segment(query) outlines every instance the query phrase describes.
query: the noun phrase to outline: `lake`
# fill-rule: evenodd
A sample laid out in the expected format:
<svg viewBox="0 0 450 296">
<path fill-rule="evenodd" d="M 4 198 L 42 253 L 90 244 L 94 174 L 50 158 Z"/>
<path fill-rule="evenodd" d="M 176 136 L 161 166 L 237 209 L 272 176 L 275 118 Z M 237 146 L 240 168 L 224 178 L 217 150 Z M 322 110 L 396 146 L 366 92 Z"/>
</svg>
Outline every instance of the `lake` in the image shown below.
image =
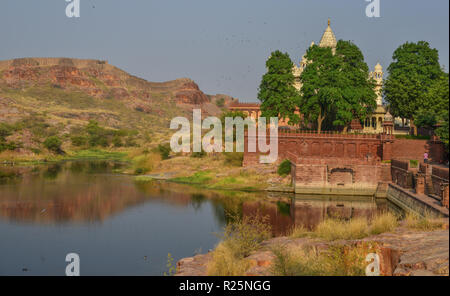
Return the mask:
<svg viewBox="0 0 450 296">
<path fill-rule="evenodd" d="M 53 164 L 19 167 L 6 165 L 0 166 L 0 275 L 65 275 L 67 253 L 79 253 L 81 275 L 161 275 L 167 271 L 168 252 L 173 256 L 174 261 L 213 249 L 219 240 L 218 235 L 226 224 L 237 217 L 261 214 L 268 217 L 274 236 L 288 233 L 292 227 L 302 225 L 311 229 L 326 217 L 337 217 L 349 219 L 358 216 L 369 216 L 388 209 L 389 205 L 385 202 L 366 197 L 298 196 L 278 193 L 253 193 L 205 190 L 197 187 L 166 182 L 135 182 L 134 177 L 116 173 L 123 164 L 107 161 L 79 161 Z"/>
</svg>

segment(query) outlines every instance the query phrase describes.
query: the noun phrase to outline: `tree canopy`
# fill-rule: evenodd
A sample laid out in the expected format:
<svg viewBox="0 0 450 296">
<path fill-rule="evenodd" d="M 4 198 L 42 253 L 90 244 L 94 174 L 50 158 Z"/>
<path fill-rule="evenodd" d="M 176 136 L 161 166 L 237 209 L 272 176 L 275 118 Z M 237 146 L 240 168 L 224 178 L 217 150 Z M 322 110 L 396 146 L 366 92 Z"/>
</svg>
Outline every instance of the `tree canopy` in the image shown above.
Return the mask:
<svg viewBox="0 0 450 296">
<path fill-rule="evenodd" d="M 294 85 L 294 76 L 292 72 L 293 64 L 288 54 L 278 51 L 274 51 L 266 63 L 267 73 L 263 75 L 259 89 L 258 98 L 262 103 L 261 105 L 262 117 L 278 117 L 284 119 L 289 118 L 289 124 L 293 125 L 299 122 L 299 116 L 294 112 L 299 105 L 299 94 Z"/>
<path fill-rule="evenodd" d="M 337 45 L 335 54 L 334 55 L 331 48 L 324 48 L 314 45 L 308 49 L 305 58 L 309 61 L 300 78 L 302 84 L 300 105 L 306 121 L 317 121 L 317 129 L 320 134 L 323 121 L 327 118 L 331 118 L 333 126 L 341 126 L 345 129 L 354 118 L 363 118 L 376 107 L 376 95 L 374 91 L 375 84 L 373 80 L 369 78 L 369 69 L 365 61 L 362 53 L 357 46 L 349 41 L 344 41 L 340 40 Z"/>
<path fill-rule="evenodd" d="M 336 54 L 340 58 L 341 68 L 339 78 L 339 88 L 341 92 L 341 97 L 336 103 L 336 118 L 332 124 L 347 127 L 354 118 L 364 118 L 373 112 L 376 107 L 376 99 L 377 95 L 374 91 L 375 83 L 373 79 L 369 79 L 369 68 L 364 60 L 364 56 L 358 47 L 350 41 L 343 41 L 341 40 L 337 43 Z"/>
<path fill-rule="evenodd" d="M 448 131 L 449 109 L 449 77 L 448 73 L 444 73 L 437 79 L 436 79 L 430 87 L 426 97 L 423 101 L 423 104 L 414 115 L 414 122 L 417 127 L 434 128 L 438 125 L 438 127 L 435 132 L 445 144 L 448 151 L 449 135 Z"/>
<path fill-rule="evenodd" d="M 439 62 L 438 50 L 430 48 L 429 43 L 424 41 L 420 41 L 416 43 L 407 42 L 396 49 L 393 55 L 393 62 L 389 65 L 388 70 L 389 75 L 384 84 L 384 92 L 386 101 L 389 103 L 391 111 L 393 115 L 412 120 L 414 121 L 414 117 L 418 110 L 425 106 L 430 104 L 431 99 L 429 95 L 430 89 L 434 87 L 436 80 L 442 77 L 442 72 Z"/>
</svg>

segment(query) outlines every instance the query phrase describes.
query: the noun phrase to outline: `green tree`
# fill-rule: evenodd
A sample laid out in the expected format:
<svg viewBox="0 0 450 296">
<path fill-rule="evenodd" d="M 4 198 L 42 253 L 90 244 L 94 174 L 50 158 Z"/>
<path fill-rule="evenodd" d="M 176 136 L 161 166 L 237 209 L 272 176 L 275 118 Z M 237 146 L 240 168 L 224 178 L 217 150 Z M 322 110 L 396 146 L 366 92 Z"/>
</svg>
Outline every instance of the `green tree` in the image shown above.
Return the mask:
<svg viewBox="0 0 450 296">
<path fill-rule="evenodd" d="M 61 148 L 62 142 L 57 136 L 50 136 L 45 140 L 43 144 L 48 150 L 56 153 L 60 153 L 62 152 Z"/>
<path fill-rule="evenodd" d="M 160 154 L 162 159 L 164 160 L 168 159 L 170 154 L 171 148 L 169 143 L 164 143 L 166 144 L 159 144 L 157 148 Z"/>
<path fill-rule="evenodd" d="M 446 110 L 448 110 L 449 102 L 449 78 L 448 73 L 442 73 L 441 77 L 435 80 L 430 87 L 426 97 L 423 101 L 423 105 L 418 109 L 414 116 L 414 122 L 416 126 L 420 127 L 424 127 L 431 128 L 438 123 L 438 121 L 443 119 Z"/>
<path fill-rule="evenodd" d="M 332 125 L 343 126 L 345 132 L 351 121 L 355 118 L 363 118 L 372 113 L 376 106 L 376 94 L 374 90 L 375 86 L 373 79 L 368 79 L 369 75 L 369 68 L 364 60 L 364 56 L 358 47 L 350 41 L 344 41 L 340 40 L 337 44 L 336 50 L 336 54 L 340 61 L 340 69 L 338 78 L 340 93 L 336 98 L 336 110 L 335 119 Z"/>
<path fill-rule="evenodd" d="M 107 147 L 109 144 L 109 136 L 112 134 L 109 131 L 99 126 L 98 122 L 91 119 L 86 127 L 86 131 L 88 134 L 88 141 L 90 146 L 93 147 L 98 146 Z"/>
<path fill-rule="evenodd" d="M 337 55 L 333 55 L 331 48 L 324 48 L 314 45 L 307 50 L 305 57 L 308 61 L 307 65 L 300 76 L 300 80 L 302 84 L 300 101 L 301 111 L 304 115 L 306 121 L 312 122 L 316 121 L 318 134 L 322 129 L 322 124 L 326 117 L 336 111 L 336 102 L 342 98 L 339 79 L 340 65 L 340 60 Z"/>
<path fill-rule="evenodd" d="M 266 63 L 267 73 L 263 75 L 259 89 L 258 98 L 262 103 L 261 105 L 262 117 L 278 117 L 284 119 L 289 118 L 289 124 L 293 125 L 299 122 L 299 116 L 294 112 L 299 105 L 299 94 L 294 86 L 294 77 L 292 72 L 293 64 L 288 54 L 278 51 L 274 51 Z"/>
<path fill-rule="evenodd" d="M 438 135 L 445 145 L 448 154 L 449 150 L 449 111 L 450 110 L 446 109 L 441 116 L 443 116 L 441 118 L 440 127 L 436 129 L 435 133 L 436 133 L 437 137 Z"/>
<path fill-rule="evenodd" d="M 449 77 L 448 73 L 443 73 L 441 77 L 432 84 L 427 94 L 427 99 L 425 99 L 422 107 L 414 114 L 414 122 L 417 127 L 424 127 L 429 129 L 433 129 L 438 125 L 435 132 L 445 144 L 448 152 L 449 147 L 448 145 L 449 141 L 448 128 L 449 108 Z"/>
<path fill-rule="evenodd" d="M 429 43 L 424 41 L 420 41 L 416 43 L 407 42 L 396 49 L 393 55 L 393 62 L 389 65 L 388 70 L 389 75 L 384 84 L 384 93 L 386 101 L 390 104 L 390 109 L 393 115 L 408 119 L 414 122 L 414 116 L 421 107 L 428 104 L 430 98 L 428 94 L 435 81 L 442 76 L 442 72 L 439 62 L 438 50 L 430 48 Z M 414 133 L 417 134 L 416 128 Z"/>
</svg>

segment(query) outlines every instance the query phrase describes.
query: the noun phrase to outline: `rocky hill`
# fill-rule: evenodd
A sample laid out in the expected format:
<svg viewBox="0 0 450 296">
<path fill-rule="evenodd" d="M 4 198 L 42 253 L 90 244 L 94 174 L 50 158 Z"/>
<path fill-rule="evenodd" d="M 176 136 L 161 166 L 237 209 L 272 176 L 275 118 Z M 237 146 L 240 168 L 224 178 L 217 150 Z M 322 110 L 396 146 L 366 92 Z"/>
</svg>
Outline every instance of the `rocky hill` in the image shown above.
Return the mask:
<svg viewBox="0 0 450 296">
<path fill-rule="evenodd" d="M 195 82 L 187 78 L 183 78 L 165 82 L 150 82 L 129 74 L 105 61 L 63 58 L 22 58 L 12 60 L 0 61 L 0 123 L 14 124 L 31 118 L 35 121 L 37 117 L 47 125 L 58 129 L 58 134 L 67 133 L 78 126 L 83 126 L 90 120 L 94 120 L 106 128 L 119 129 L 133 129 L 139 131 L 140 136 L 146 133 L 165 135 L 171 119 L 176 116 L 192 116 L 191 109 L 200 107 L 205 115 L 217 115 L 234 99 L 224 95 L 205 95 Z M 26 137 L 26 128 L 22 134 L 16 137 Z M 23 142 L 31 142 L 30 138 Z"/>
</svg>

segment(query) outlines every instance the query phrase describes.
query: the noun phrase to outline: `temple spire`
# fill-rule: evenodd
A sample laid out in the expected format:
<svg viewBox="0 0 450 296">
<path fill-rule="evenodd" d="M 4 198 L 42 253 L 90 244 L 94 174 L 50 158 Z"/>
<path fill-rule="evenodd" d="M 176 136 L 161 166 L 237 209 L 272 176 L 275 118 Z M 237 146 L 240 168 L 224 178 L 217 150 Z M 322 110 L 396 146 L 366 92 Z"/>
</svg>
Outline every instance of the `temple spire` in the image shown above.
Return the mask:
<svg viewBox="0 0 450 296">
<path fill-rule="evenodd" d="M 330 26 L 331 21 L 328 18 L 328 25 L 320 41 L 319 46 L 322 47 L 331 47 L 333 50 L 334 53 L 337 43 L 337 41 L 335 36 Z"/>
</svg>

